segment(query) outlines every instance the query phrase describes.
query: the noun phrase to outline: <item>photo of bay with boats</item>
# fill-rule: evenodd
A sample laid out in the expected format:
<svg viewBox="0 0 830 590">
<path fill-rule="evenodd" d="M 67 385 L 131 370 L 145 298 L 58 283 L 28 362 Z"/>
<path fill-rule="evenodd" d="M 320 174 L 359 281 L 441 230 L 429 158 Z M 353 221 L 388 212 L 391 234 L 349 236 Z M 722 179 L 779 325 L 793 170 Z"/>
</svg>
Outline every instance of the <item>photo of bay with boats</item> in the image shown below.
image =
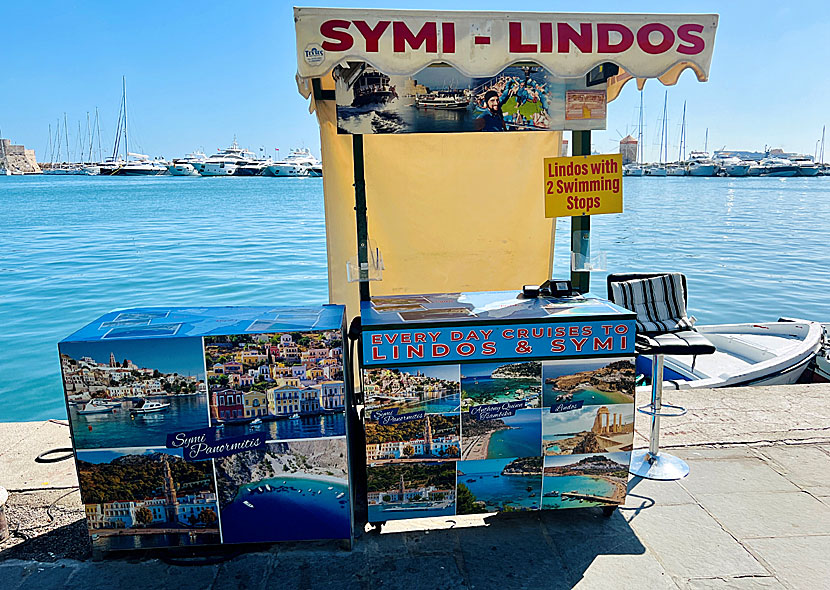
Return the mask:
<svg viewBox="0 0 830 590">
<path fill-rule="evenodd" d="M 5 328 L 0 334 L 0 365 L 15 366 L 20 358 L 30 359 L 25 371 L 0 371 L 0 421 L 39 420 L 67 416 L 55 343 L 110 309 L 140 306 L 208 304 L 212 305 L 324 303 L 328 300 L 322 189 L 321 178 L 292 178 L 278 184 L 256 177 L 231 177 L 214 181 L 168 176 L 151 177 L 0 176 L 0 199 L 5 209 L 5 224 L 0 230 L 0 279 L 6 287 L 0 313 Z M 688 314 L 696 316 L 698 325 L 774 321 L 781 317 L 798 317 L 828 322 L 827 295 L 830 291 L 830 259 L 823 220 L 830 218 L 830 178 L 687 178 L 658 183 L 647 177 L 624 177 L 624 213 L 592 218 L 592 249 L 606 251 L 609 272 L 666 269 L 686 274 L 689 286 Z M 569 276 L 569 219 L 557 221 L 554 276 Z M 232 202 L 236 224 L 219 223 L 216 215 Z M 605 295 L 605 272 L 593 272 L 592 291 Z M 118 215 L 112 215 L 111 203 L 118 203 Z M 61 305 L 45 304 L 44 295 Z"/>
<path fill-rule="evenodd" d="M 458 514 L 465 514 L 498 511 L 505 512 L 539 509 L 541 500 L 542 470 L 542 458 L 537 456 L 525 458 L 508 458 L 458 462 Z"/>
<path fill-rule="evenodd" d="M 542 368 L 543 396 L 543 407 L 550 407 L 556 403 L 569 402 L 581 402 L 585 404 L 610 404 L 634 402 L 635 368 L 633 361 L 629 359 L 579 359 L 580 360 L 544 361 Z"/>
</svg>

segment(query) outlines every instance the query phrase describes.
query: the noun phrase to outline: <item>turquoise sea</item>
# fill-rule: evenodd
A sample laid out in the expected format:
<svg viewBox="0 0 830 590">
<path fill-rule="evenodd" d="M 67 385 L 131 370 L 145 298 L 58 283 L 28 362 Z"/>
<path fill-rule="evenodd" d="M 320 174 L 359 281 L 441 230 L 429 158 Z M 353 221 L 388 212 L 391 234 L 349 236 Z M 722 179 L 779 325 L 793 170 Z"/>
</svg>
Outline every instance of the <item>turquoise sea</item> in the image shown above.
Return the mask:
<svg viewBox="0 0 830 590">
<path fill-rule="evenodd" d="M 538 390 L 540 386 L 540 380 L 534 379 L 514 379 L 510 378 L 470 377 L 462 376 L 461 385 L 461 391 L 462 399 L 471 399 L 473 405 L 497 403 L 525 398 L 529 398 L 527 407 L 540 407 L 540 394 L 531 392 L 529 388 L 534 387 Z"/>
<path fill-rule="evenodd" d="M 510 428 L 497 431 L 491 435 L 488 448 L 487 459 L 525 457 L 538 456 L 541 452 L 540 442 L 541 438 L 541 409 L 526 409 L 524 410 L 517 410 L 515 416 L 500 418 Z"/>
<path fill-rule="evenodd" d="M 614 486 L 606 480 L 598 477 L 586 476 L 544 476 L 542 484 L 542 509 L 571 508 L 602 505 L 599 503 L 575 499 L 561 498 L 561 493 L 575 491 L 582 494 L 612 498 L 614 491 Z M 545 494 L 557 493 L 555 497 Z"/>
<path fill-rule="evenodd" d="M 505 466 L 513 461 L 516 457 L 497 460 L 459 462 L 457 467 L 459 472 L 458 482 L 466 485 L 478 501 L 484 501 L 488 511 L 501 511 L 508 507 L 519 510 L 539 509 L 540 500 L 540 492 L 542 481 L 542 475 L 502 475 L 501 473 Z"/>
<path fill-rule="evenodd" d="M 0 243 L 0 422 L 65 418 L 56 342 L 109 310 L 135 306 L 277 304 L 321 303 L 328 301 L 322 179 L 222 178 L 13 177 L 0 177 L 0 206 L 3 210 Z M 830 177 L 810 178 L 625 178 L 623 214 L 592 217 L 592 250 L 606 250 L 609 271 L 668 270 L 686 273 L 690 284 L 689 307 L 700 323 L 772 321 L 784 316 L 830 321 L 830 248 L 826 247 L 830 214 Z M 568 277 L 570 220 L 561 218 L 557 224 L 555 275 Z M 606 271 L 592 273 L 592 289 L 604 296 Z"/>
</svg>

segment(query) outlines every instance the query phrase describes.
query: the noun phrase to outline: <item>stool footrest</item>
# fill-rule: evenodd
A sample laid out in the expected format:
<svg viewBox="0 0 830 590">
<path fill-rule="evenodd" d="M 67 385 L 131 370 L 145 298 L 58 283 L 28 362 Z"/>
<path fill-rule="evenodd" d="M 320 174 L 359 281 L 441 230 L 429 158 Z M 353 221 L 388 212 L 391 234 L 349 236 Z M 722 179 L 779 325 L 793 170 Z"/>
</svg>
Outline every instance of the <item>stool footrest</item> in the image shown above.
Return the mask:
<svg viewBox="0 0 830 590">
<path fill-rule="evenodd" d="M 632 475 L 646 479 L 666 481 L 678 480 L 689 474 L 689 467 L 687 463 L 681 459 L 672 455 L 665 453 L 651 454 L 647 449 L 639 449 L 632 451 L 629 471 Z"/>
<path fill-rule="evenodd" d="M 647 404 L 637 408 L 638 412 L 649 415 L 664 417 L 679 417 L 684 415 L 687 413 L 687 409 L 681 406 L 673 405 L 663 403 L 665 404 L 661 404 L 661 411 L 655 411 L 653 404 Z M 675 412 L 670 411 L 668 412 L 662 412 L 663 408 L 668 408 L 671 410 L 678 410 Z"/>
</svg>

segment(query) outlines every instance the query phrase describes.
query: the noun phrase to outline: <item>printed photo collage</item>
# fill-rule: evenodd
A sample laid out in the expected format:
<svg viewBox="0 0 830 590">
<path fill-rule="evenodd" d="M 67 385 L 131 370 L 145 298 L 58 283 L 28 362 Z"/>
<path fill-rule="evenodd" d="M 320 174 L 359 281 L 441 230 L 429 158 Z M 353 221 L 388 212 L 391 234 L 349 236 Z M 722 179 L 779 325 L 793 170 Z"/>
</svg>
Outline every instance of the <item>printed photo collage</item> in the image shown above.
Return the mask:
<svg viewBox="0 0 830 590">
<path fill-rule="evenodd" d="M 60 356 L 81 488 L 90 533 L 97 548 L 105 551 L 169 546 L 313 539 L 347 539 L 352 535 L 346 429 L 342 331 L 332 330 L 178 338 L 61 342 Z M 183 449 L 168 444 L 168 436 L 192 432 L 195 443 L 211 447 L 259 433 L 267 440 L 265 446 L 213 459 L 186 461 Z"/>
<path fill-rule="evenodd" d="M 365 419 L 369 522 L 382 522 L 387 520 L 476 513 L 581 507 L 624 503 L 630 455 L 633 443 L 635 370 L 633 357 L 514 362 L 480 362 L 463 364 L 364 369 L 363 374 L 366 403 Z"/>
</svg>

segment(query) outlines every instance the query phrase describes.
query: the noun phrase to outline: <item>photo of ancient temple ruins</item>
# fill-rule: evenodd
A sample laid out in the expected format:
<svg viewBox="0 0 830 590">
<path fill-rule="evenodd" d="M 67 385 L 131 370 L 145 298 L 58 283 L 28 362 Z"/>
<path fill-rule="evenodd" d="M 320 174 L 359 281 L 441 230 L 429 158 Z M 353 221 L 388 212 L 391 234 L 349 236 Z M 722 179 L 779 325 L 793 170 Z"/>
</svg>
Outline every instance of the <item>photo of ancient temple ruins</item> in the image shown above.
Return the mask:
<svg viewBox="0 0 830 590">
<path fill-rule="evenodd" d="M 634 404 L 585 405 L 580 409 L 557 413 L 542 410 L 542 445 L 544 455 L 582 454 L 608 452 L 631 451 L 633 444 L 634 420 Z"/>
</svg>

